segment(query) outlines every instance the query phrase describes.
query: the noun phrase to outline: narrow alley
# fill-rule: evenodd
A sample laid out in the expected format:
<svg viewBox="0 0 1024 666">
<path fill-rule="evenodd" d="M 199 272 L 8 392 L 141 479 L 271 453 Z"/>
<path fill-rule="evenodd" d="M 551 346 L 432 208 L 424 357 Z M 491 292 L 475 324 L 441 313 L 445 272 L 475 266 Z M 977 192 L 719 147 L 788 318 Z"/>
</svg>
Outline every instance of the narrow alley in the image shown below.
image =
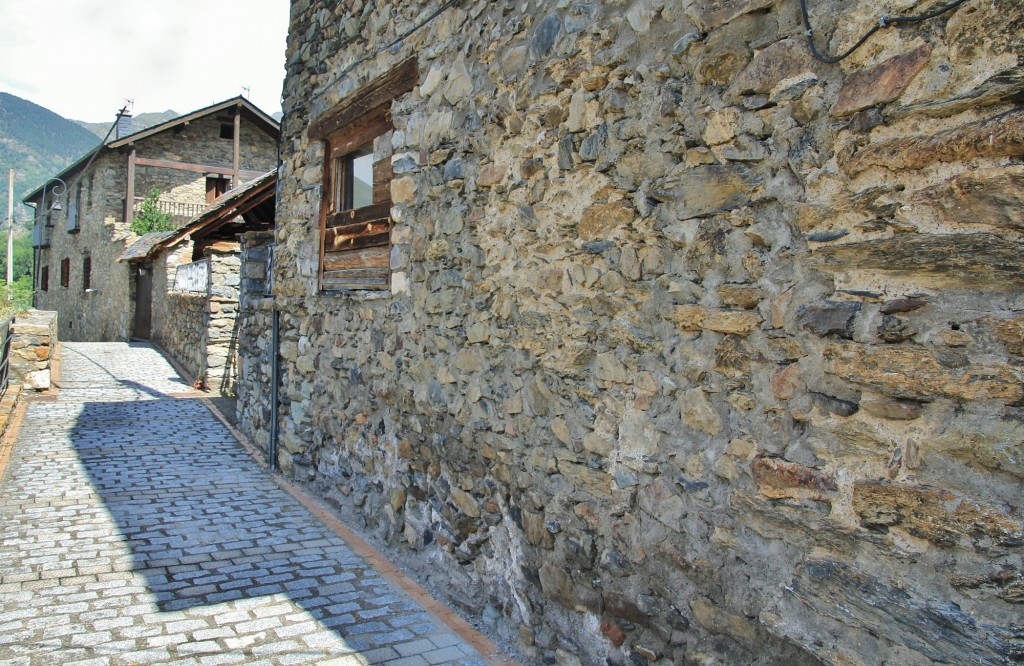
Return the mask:
<svg viewBox="0 0 1024 666">
<path fill-rule="evenodd" d="M 155 349 L 138 343 L 64 343 L 61 354 L 60 390 L 55 400 L 30 402 L 0 481 L 0 665 L 104 666 L 110 664 L 473 664 L 506 663 L 475 651 L 481 637 L 452 629 L 422 606 L 423 596 L 406 594 L 269 476 Z"/>
</svg>

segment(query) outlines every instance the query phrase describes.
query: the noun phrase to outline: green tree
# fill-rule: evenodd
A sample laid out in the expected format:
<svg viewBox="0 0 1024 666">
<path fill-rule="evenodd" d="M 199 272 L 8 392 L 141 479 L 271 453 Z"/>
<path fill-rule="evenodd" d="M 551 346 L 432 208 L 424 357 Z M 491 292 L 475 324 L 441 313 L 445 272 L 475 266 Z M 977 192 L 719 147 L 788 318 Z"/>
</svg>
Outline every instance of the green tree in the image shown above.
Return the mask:
<svg viewBox="0 0 1024 666">
<path fill-rule="evenodd" d="M 131 231 L 139 235 L 154 232 L 171 231 L 177 228 L 173 223 L 169 213 L 161 212 L 158 205 L 159 191 L 154 187 L 141 204 L 139 210 L 135 215 L 130 226 Z"/>
<path fill-rule="evenodd" d="M 33 264 L 34 251 L 32 247 L 31 234 L 23 232 L 20 228 L 16 228 L 16 233 L 13 244 L 13 276 L 15 280 L 31 273 Z M 6 228 L 0 231 L 0 282 L 6 275 L 7 256 L 6 251 Z"/>
</svg>

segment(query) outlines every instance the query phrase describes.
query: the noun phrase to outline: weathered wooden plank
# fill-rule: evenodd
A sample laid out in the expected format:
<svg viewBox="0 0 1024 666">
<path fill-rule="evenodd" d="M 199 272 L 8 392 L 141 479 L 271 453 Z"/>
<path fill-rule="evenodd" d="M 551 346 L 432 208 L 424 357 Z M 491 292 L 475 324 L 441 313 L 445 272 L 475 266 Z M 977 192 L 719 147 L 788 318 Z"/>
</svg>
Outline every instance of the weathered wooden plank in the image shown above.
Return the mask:
<svg viewBox="0 0 1024 666">
<path fill-rule="evenodd" d="M 329 238 L 325 240 L 324 249 L 325 254 L 332 252 L 351 250 L 384 245 L 388 245 L 390 241 L 390 228 L 382 231 L 370 234 L 358 235 L 346 235 L 335 238 Z"/>
<path fill-rule="evenodd" d="M 418 81 L 418 60 L 414 57 L 406 60 L 385 74 L 370 82 L 344 99 L 333 109 L 312 123 L 307 133 L 311 140 L 323 140 L 342 130 L 371 111 L 385 104 L 389 104 L 397 97 L 412 90 Z"/>
<path fill-rule="evenodd" d="M 390 271 L 386 269 L 354 269 L 356 270 L 325 271 L 321 283 L 321 288 L 326 290 L 345 289 L 377 289 L 388 288 L 390 284 Z"/>
<path fill-rule="evenodd" d="M 393 177 L 393 169 L 390 158 L 385 158 L 376 162 L 373 167 L 373 200 L 375 204 L 382 205 L 386 205 L 390 208 L 391 201 L 390 190 L 390 184 Z"/>
<path fill-rule="evenodd" d="M 386 269 L 390 267 L 390 248 L 387 244 L 358 250 L 325 252 L 324 261 L 324 271 L 332 271 L 359 268 L 382 268 Z"/>
<path fill-rule="evenodd" d="M 392 130 L 393 126 L 390 111 L 386 108 L 381 108 L 370 112 L 368 116 L 358 119 L 344 129 L 344 133 L 329 137 L 330 153 L 332 160 L 346 155 L 365 145 L 370 144 L 375 138 Z"/>
<path fill-rule="evenodd" d="M 355 209 L 351 209 L 332 214 L 328 216 L 326 227 L 330 228 L 353 225 L 362 223 L 373 222 L 390 218 L 390 202 L 382 203 Z"/>
</svg>

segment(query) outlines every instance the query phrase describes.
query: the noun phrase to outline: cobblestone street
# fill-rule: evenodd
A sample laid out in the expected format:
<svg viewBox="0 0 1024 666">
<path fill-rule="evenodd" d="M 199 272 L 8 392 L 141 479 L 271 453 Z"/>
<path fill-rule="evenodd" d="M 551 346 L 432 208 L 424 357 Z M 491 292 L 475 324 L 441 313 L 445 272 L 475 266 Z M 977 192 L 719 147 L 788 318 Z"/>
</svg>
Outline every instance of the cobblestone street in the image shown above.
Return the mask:
<svg viewBox="0 0 1024 666">
<path fill-rule="evenodd" d="M 126 665 L 131 664 L 490 664 L 471 645 L 377 571 L 293 497 L 279 487 L 200 400 L 178 397 L 191 391 L 164 358 L 147 344 L 63 343 L 59 398 L 29 403 L 7 468 L 0 483 L 0 664 Z"/>
</svg>

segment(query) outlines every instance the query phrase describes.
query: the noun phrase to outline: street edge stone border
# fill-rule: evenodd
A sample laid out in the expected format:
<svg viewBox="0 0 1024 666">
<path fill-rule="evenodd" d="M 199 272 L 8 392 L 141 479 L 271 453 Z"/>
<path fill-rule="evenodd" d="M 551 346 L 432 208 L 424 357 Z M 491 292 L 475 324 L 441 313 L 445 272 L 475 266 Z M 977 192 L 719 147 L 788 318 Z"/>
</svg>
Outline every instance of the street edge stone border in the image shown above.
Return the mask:
<svg viewBox="0 0 1024 666">
<path fill-rule="evenodd" d="M 391 582 L 399 587 L 461 639 L 470 645 L 494 666 L 519 666 L 517 662 L 501 652 L 491 640 L 478 631 L 446 605 L 435 599 L 425 588 L 402 572 L 379 551 L 342 522 L 317 498 L 277 474 L 271 474 L 275 483 L 299 502 L 316 518 L 321 521 L 353 550 Z M 221 413 L 208 397 L 200 397 L 202 402 L 262 468 L 270 473 L 268 465 L 261 452 Z"/>
<path fill-rule="evenodd" d="M 1 488 L 14 447 L 27 407 L 28 400 L 22 395 L 22 399 L 18 400 L 11 417 L 3 434 L 0 438 L 0 488 Z"/>
</svg>

